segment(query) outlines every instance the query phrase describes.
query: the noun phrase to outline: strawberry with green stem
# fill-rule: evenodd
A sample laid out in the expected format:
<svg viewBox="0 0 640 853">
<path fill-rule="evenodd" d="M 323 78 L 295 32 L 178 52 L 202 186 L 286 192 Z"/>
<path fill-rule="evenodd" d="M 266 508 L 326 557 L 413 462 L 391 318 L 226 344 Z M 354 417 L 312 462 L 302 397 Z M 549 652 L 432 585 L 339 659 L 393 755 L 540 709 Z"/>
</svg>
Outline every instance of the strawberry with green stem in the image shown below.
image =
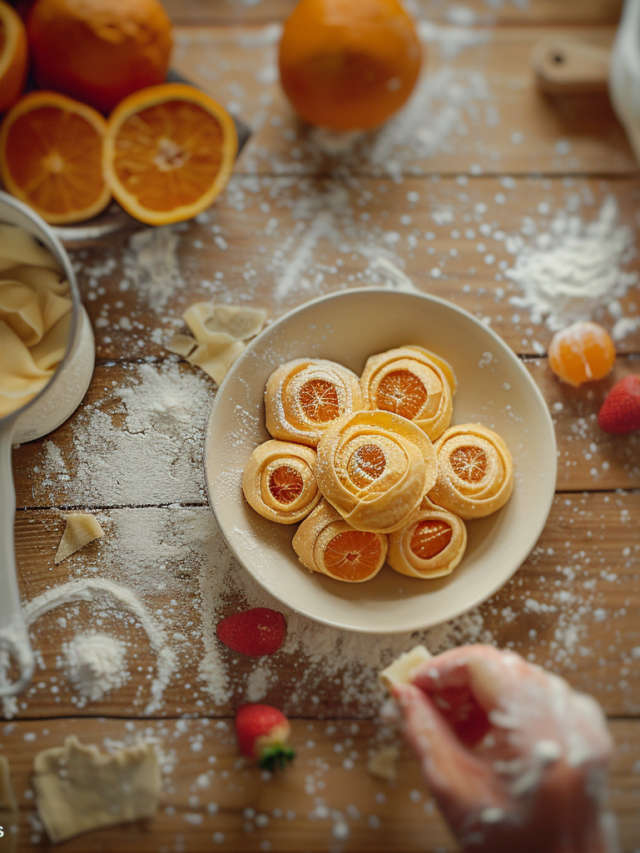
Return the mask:
<svg viewBox="0 0 640 853">
<path fill-rule="evenodd" d="M 287 742 L 292 729 L 286 716 L 276 708 L 262 704 L 245 704 L 238 709 L 235 720 L 236 733 L 241 754 L 257 759 L 260 767 L 270 771 L 285 767 L 295 756 L 295 751 Z"/>
</svg>

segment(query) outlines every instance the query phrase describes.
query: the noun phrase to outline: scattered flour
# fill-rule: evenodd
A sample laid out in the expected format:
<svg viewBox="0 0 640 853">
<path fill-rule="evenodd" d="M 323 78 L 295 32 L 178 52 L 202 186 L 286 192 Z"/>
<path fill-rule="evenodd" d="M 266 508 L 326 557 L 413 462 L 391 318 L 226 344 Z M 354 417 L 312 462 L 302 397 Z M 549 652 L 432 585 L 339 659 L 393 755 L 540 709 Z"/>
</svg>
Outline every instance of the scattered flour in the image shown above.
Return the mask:
<svg viewBox="0 0 640 853">
<path fill-rule="evenodd" d="M 575 321 L 589 319 L 606 309 L 613 313 L 617 303 L 639 279 L 637 272 L 626 272 L 623 267 L 635 256 L 634 235 L 630 227 L 619 224 L 619 210 L 615 197 L 609 196 L 604 202 L 597 216 L 593 221 L 586 223 L 577 215 L 564 210 L 557 213 L 552 221 L 548 231 L 535 234 L 534 239 L 528 244 L 520 234 L 506 239 L 506 248 L 516 256 L 515 265 L 504 273 L 521 288 L 522 294 L 511 298 L 511 303 L 530 312 L 532 321 L 538 323 L 545 321 L 550 330 L 556 331 Z M 637 327 L 636 321 L 620 320 L 616 334 L 618 338 Z"/>
<path fill-rule="evenodd" d="M 76 636 L 62 647 L 63 655 L 62 665 L 67 677 L 71 681 L 80 697 L 87 701 L 99 701 L 108 693 L 121 687 L 131 677 L 126 668 L 126 651 L 124 643 L 114 637 L 98 633 L 83 633 Z"/>
<path fill-rule="evenodd" d="M 177 251 L 179 239 L 178 232 L 182 226 L 167 226 L 144 229 L 133 235 L 129 242 L 129 249 L 125 254 L 123 259 L 125 276 L 145 298 L 150 307 L 156 311 L 162 309 L 183 283 L 180 272 L 177 257 Z"/>
</svg>

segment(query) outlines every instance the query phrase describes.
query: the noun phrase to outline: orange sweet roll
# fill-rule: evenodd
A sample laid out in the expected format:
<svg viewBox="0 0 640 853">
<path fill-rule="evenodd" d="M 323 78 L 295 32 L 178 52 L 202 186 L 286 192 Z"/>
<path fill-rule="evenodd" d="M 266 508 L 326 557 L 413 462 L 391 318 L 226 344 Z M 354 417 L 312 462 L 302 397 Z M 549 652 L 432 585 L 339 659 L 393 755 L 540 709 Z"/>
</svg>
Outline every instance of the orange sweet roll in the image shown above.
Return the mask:
<svg viewBox="0 0 640 853">
<path fill-rule="evenodd" d="M 267 519 L 284 524 L 297 523 L 307 516 L 316 506 L 321 498 L 317 485 L 315 473 L 317 457 L 315 450 L 303 445 L 275 440 L 269 440 L 254 450 L 243 473 L 243 491 L 246 499 L 253 509 Z"/>
<path fill-rule="evenodd" d="M 332 361 L 319 359 L 297 359 L 282 365 L 269 377 L 265 392 L 266 428 L 274 438 L 297 442 L 316 448 L 322 436 L 335 420 L 348 413 L 362 409 L 362 399 L 358 377 L 348 369 Z"/>
<path fill-rule="evenodd" d="M 437 459 L 434 447 L 424 432 L 412 422 L 390 412 L 375 410 L 357 412 L 343 417 L 329 427 L 318 445 L 318 463 L 316 474 L 319 487 L 324 496 L 352 526 L 359 530 L 388 533 L 402 527 L 437 480 Z"/>
<path fill-rule="evenodd" d="M 458 515 L 463 519 L 483 518 L 501 508 L 508 500 L 512 493 L 514 482 L 512 457 L 503 439 L 495 432 L 478 424 L 461 424 L 448 429 L 435 444 L 438 461 L 438 475 L 436 484 L 429 492 L 429 498 L 436 504 Z"/>
<path fill-rule="evenodd" d="M 379 533 L 357 530 L 347 523 L 342 517 L 326 500 L 322 500 L 315 509 L 300 525 L 293 539 L 293 547 L 302 564 L 309 569 L 326 575 L 337 580 L 353 583 L 360 583 L 371 579 L 378 573 L 385 561 L 388 546 L 387 537 Z"/>
<path fill-rule="evenodd" d="M 405 346 L 370 357 L 367 361 L 361 379 L 361 384 L 364 408 L 389 411 L 408 419 L 424 430 L 431 440 L 436 440 L 450 424 L 452 415 L 452 398 L 456 391 L 457 383 L 453 369 L 445 360 L 425 349 L 417 346 Z"/>
<path fill-rule="evenodd" d="M 432 503 L 426 496 L 406 525 L 389 535 L 389 548 L 387 558 L 389 565 L 399 573 L 418 578 L 436 578 L 450 574 L 461 561 L 467 545 L 467 532 L 463 521 L 456 515 Z"/>
</svg>

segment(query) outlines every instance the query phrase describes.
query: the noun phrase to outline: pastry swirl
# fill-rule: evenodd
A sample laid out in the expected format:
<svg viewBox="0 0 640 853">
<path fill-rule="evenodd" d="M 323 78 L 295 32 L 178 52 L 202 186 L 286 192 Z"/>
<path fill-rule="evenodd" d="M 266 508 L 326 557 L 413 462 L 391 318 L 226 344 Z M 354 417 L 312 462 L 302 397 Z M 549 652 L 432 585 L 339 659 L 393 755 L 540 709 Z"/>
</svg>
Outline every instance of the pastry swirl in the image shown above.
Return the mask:
<svg viewBox="0 0 640 853">
<path fill-rule="evenodd" d="M 463 558 L 467 542 L 467 532 L 463 521 L 456 515 L 432 503 L 426 496 L 406 525 L 389 535 L 388 563 L 395 571 L 408 576 L 422 578 L 434 578 L 450 574 Z"/>
<path fill-rule="evenodd" d="M 284 524 L 292 524 L 301 520 L 309 514 L 319 502 L 321 495 L 317 486 L 315 472 L 317 457 L 315 450 L 302 445 L 275 440 L 269 440 L 254 450 L 243 473 L 243 489 L 245 497 L 254 510 L 267 519 Z"/>
<path fill-rule="evenodd" d="M 436 483 L 429 493 L 429 499 L 465 519 L 479 518 L 489 515 L 503 506 L 511 495 L 514 483 L 512 457 L 503 439 L 495 432 L 478 424 L 461 424 L 448 429 L 435 444 L 438 460 L 438 475 Z"/>
<path fill-rule="evenodd" d="M 298 442 L 315 447 L 332 422 L 346 414 L 362 409 L 362 399 L 359 381 L 356 375 L 346 368 L 332 361 L 317 359 L 297 359 L 281 366 L 269 378 L 265 392 L 266 426 L 271 435 L 279 439 Z"/>
<path fill-rule="evenodd" d="M 450 424 L 452 415 L 452 397 L 457 387 L 455 375 L 448 362 L 427 350 L 416 346 L 405 346 L 370 357 L 367 361 L 360 381 L 365 409 L 389 411 L 413 421 L 418 426 L 434 441 L 439 437 Z"/>
<path fill-rule="evenodd" d="M 335 579 L 352 583 L 364 582 L 374 577 L 379 571 L 385 561 L 388 545 L 386 536 L 378 533 L 357 530 L 347 523 L 342 517 L 326 500 L 322 500 L 315 509 L 300 525 L 293 539 L 293 548 L 303 565 L 311 570 L 325 574 Z"/>
<path fill-rule="evenodd" d="M 437 461 L 434 447 L 425 433 L 411 422 L 395 414 L 378 410 L 356 412 L 341 418 L 328 428 L 318 446 L 318 463 L 316 473 L 319 488 L 325 497 L 352 526 L 359 530 L 388 533 L 401 527 L 435 483 L 437 475 Z"/>
</svg>

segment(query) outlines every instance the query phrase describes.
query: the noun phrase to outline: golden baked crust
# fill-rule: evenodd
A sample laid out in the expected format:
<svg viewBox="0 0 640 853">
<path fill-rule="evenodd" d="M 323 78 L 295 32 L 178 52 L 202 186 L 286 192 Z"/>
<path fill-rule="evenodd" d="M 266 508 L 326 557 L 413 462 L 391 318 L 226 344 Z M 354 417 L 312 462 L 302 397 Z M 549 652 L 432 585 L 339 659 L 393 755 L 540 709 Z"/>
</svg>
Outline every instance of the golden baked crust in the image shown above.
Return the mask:
<svg viewBox="0 0 640 853">
<path fill-rule="evenodd" d="M 424 578 L 435 578 L 450 574 L 463 558 L 467 542 L 467 532 L 464 523 L 458 516 L 432 503 L 426 496 L 418 508 L 405 526 L 389 535 L 389 548 L 387 558 L 389 565 L 399 573 L 413 577 Z"/>
<path fill-rule="evenodd" d="M 437 479 L 437 460 L 433 445 L 424 432 L 410 421 L 392 413 L 376 410 L 355 412 L 340 419 L 330 426 L 318 445 L 318 463 L 316 473 L 319 488 L 325 497 L 352 526 L 359 530 L 386 533 L 403 526 Z"/>
<path fill-rule="evenodd" d="M 332 422 L 346 414 L 362 409 L 362 398 L 358 377 L 348 369 L 332 361 L 317 359 L 297 359 L 282 365 L 269 378 L 265 392 L 266 428 L 274 438 L 297 442 L 315 447 Z"/>
<path fill-rule="evenodd" d="M 464 519 L 480 518 L 488 515 L 503 507 L 511 495 L 514 483 L 512 458 L 505 442 L 497 433 L 478 424 L 461 424 L 448 429 L 435 444 L 438 460 L 438 478 L 428 496 L 434 503 L 447 509 Z"/>
<path fill-rule="evenodd" d="M 326 500 L 322 500 L 315 509 L 300 525 L 293 539 L 293 548 L 303 565 L 312 570 L 344 582 L 357 583 L 369 580 L 378 573 L 385 561 L 387 550 L 387 537 L 381 534 L 356 530 L 345 521 L 342 517 Z"/>
<path fill-rule="evenodd" d="M 321 495 L 317 486 L 315 472 L 317 457 L 315 450 L 303 445 L 275 440 L 269 440 L 254 450 L 243 472 L 243 491 L 246 499 L 255 511 L 269 520 L 285 524 L 292 524 L 301 520 L 309 514 L 319 502 Z"/>
<path fill-rule="evenodd" d="M 457 387 L 455 375 L 452 368 L 445 360 L 423 348 L 415 346 L 404 346 L 370 357 L 367 361 L 360 381 L 364 408 L 371 410 L 378 409 L 392 412 L 408 419 L 424 430 L 431 440 L 436 440 L 450 424 L 452 415 L 452 397 Z"/>
</svg>

